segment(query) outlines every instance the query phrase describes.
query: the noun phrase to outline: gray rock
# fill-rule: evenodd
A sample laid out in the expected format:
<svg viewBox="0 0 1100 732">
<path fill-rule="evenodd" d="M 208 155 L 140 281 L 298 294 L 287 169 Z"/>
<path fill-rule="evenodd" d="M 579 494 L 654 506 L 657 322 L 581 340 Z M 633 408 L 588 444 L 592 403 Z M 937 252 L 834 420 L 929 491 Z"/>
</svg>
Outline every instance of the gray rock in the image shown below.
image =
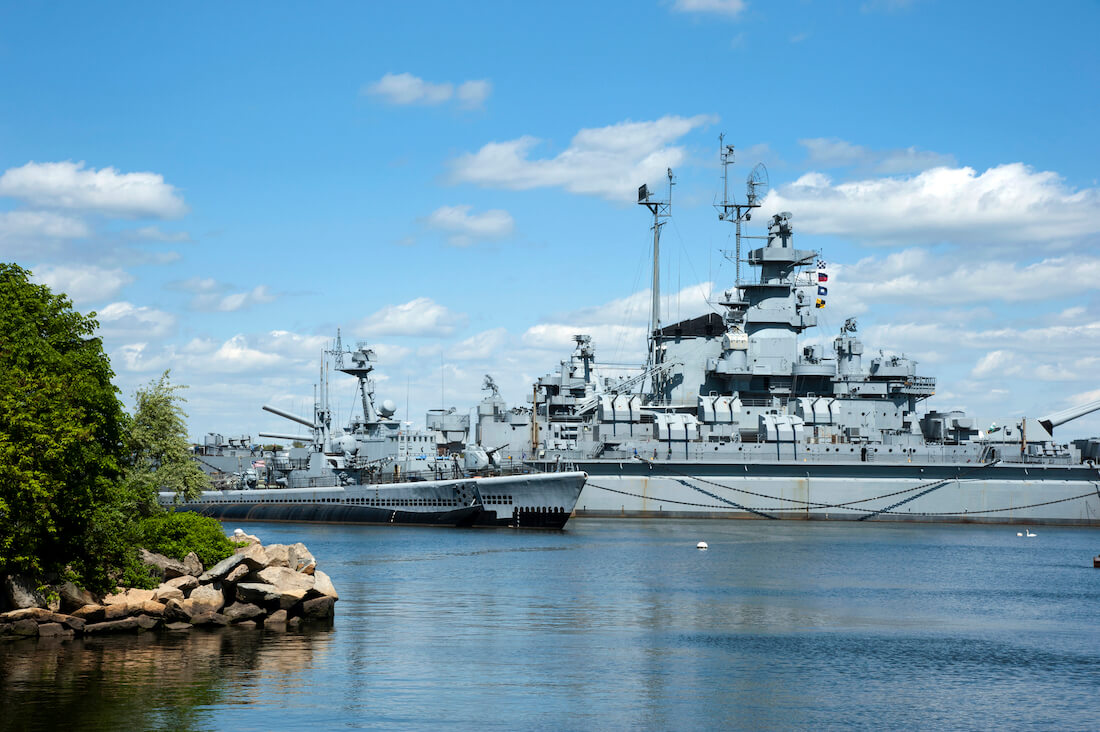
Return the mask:
<svg viewBox="0 0 1100 732">
<path fill-rule="evenodd" d="M 186 601 L 171 599 L 165 605 L 165 611 L 164 615 L 165 619 L 169 624 L 176 623 L 185 623 L 190 624 L 193 613 L 190 605 L 185 605 Z"/>
<path fill-rule="evenodd" d="M 315 596 L 318 595 L 330 597 L 334 600 L 340 599 L 328 575 L 320 570 L 316 570 L 314 574 L 315 579 L 311 594 Z"/>
<path fill-rule="evenodd" d="M 89 623 L 97 623 L 105 620 L 105 606 L 94 604 L 89 604 L 77 609 L 72 612 L 72 616 L 84 620 Z"/>
<path fill-rule="evenodd" d="M 289 610 L 302 602 L 308 594 L 308 590 L 302 589 L 291 589 L 282 591 L 279 598 L 279 607 L 285 610 Z"/>
<path fill-rule="evenodd" d="M 188 575 L 197 577 L 202 574 L 204 568 L 199 558 L 195 552 L 190 552 L 184 558 L 183 563 Z"/>
<path fill-rule="evenodd" d="M 268 567 L 290 567 L 289 546 L 282 544 L 272 544 L 264 547 L 268 560 Z"/>
<path fill-rule="evenodd" d="M 293 616 L 288 619 L 287 624 L 289 628 L 296 628 L 300 626 L 302 621 L 302 618 L 298 616 Z"/>
<path fill-rule="evenodd" d="M 273 585 L 281 592 L 292 590 L 300 590 L 307 591 L 314 588 L 316 577 L 299 573 L 287 567 L 274 566 L 265 568 L 254 574 L 260 582 Z"/>
<path fill-rule="evenodd" d="M 272 624 L 278 625 L 281 624 L 285 624 L 287 620 L 287 610 L 279 609 L 269 615 L 265 621 L 265 625 Z"/>
<path fill-rule="evenodd" d="M 170 622 L 165 624 L 165 628 L 170 631 L 187 631 L 191 630 L 193 626 L 188 622 Z"/>
<path fill-rule="evenodd" d="M 172 586 L 165 583 L 161 585 L 155 590 L 153 600 L 160 603 L 165 603 L 171 599 L 183 600 L 185 596 L 182 590 L 177 587 Z"/>
<path fill-rule="evenodd" d="M 3 594 L 8 606 L 17 609 L 33 607 L 46 607 L 46 598 L 30 580 L 18 575 L 9 575 L 4 578 L 3 585 Z"/>
<path fill-rule="evenodd" d="M 14 623 L 0 622 L 0 637 L 10 636 L 14 634 Z"/>
<path fill-rule="evenodd" d="M 251 545 L 246 548 L 236 556 L 241 556 L 251 569 L 255 571 L 268 566 L 268 559 L 265 551 L 262 545 L 257 543 Z"/>
<path fill-rule="evenodd" d="M 168 580 L 163 584 L 179 589 L 185 595 L 195 588 L 199 586 L 199 582 L 198 578 L 188 575 Z"/>
<path fill-rule="evenodd" d="M 225 609 L 223 613 L 231 623 L 239 623 L 263 616 L 265 612 L 262 608 L 254 604 L 237 602 Z"/>
<path fill-rule="evenodd" d="M 143 614 L 134 617 L 138 624 L 139 629 L 144 630 L 150 630 L 156 628 L 163 621 L 159 618 Z"/>
<path fill-rule="evenodd" d="M 66 628 L 61 624 L 53 622 L 39 624 L 38 629 L 38 633 L 39 637 L 73 636 L 73 630 Z"/>
<path fill-rule="evenodd" d="M 299 542 L 290 546 L 290 567 L 296 571 L 308 574 L 313 574 L 316 564 L 315 559 L 303 543 Z"/>
<path fill-rule="evenodd" d="M 225 626 L 229 625 L 229 621 L 226 616 L 215 612 L 205 612 L 194 615 L 191 621 L 193 626 Z"/>
<path fill-rule="evenodd" d="M 24 619 L 13 622 L 12 630 L 13 634 L 19 636 L 33 637 L 38 635 L 39 624 L 34 619 Z"/>
<path fill-rule="evenodd" d="M 139 551 L 141 562 L 150 568 L 151 573 L 159 577 L 166 579 L 188 575 L 188 570 L 184 563 L 161 554 L 155 553 L 142 548 Z"/>
<path fill-rule="evenodd" d="M 239 583 L 236 588 L 236 597 L 239 602 L 250 603 L 264 605 L 278 601 L 280 594 L 275 586 L 264 583 Z"/>
<path fill-rule="evenodd" d="M 234 624 L 239 628 L 253 629 L 259 626 L 255 620 L 245 620 Z"/>
<path fill-rule="evenodd" d="M 96 604 L 97 599 L 93 593 L 78 587 L 73 582 L 65 582 L 58 588 L 58 592 L 61 602 L 61 609 L 69 612 L 89 604 Z"/>
<path fill-rule="evenodd" d="M 218 612 L 224 607 L 225 599 L 219 583 L 198 586 L 191 592 L 187 599 L 183 601 L 185 605 L 190 604 L 193 609 L 191 614 L 202 612 Z"/>
<path fill-rule="evenodd" d="M 321 596 L 303 602 L 302 607 L 302 613 L 303 617 L 311 619 L 325 619 L 333 617 L 335 599 L 328 596 Z"/>
<path fill-rule="evenodd" d="M 235 568 L 225 577 L 223 581 L 230 584 L 236 583 L 242 580 L 251 573 L 251 569 L 247 564 L 243 562 Z"/>
<path fill-rule="evenodd" d="M 223 579 L 231 571 L 245 561 L 245 556 L 243 552 L 239 554 L 234 554 L 218 563 L 201 574 L 199 578 L 199 582 L 204 584 L 209 583 Z"/>
<path fill-rule="evenodd" d="M 116 632 L 137 631 L 139 628 L 138 620 L 134 617 L 127 617 L 122 619 L 98 623 L 92 623 L 85 626 L 84 631 L 85 635 L 101 633 Z"/>
</svg>

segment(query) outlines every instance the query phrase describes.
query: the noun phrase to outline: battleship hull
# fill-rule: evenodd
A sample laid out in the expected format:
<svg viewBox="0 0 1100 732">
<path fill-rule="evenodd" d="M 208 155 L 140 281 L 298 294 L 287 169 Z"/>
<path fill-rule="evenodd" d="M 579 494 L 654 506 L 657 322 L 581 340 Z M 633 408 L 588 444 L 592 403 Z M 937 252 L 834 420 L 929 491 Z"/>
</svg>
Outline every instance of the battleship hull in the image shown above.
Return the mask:
<svg viewBox="0 0 1100 732">
<path fill-rule="evenodd" d="M 563 528 L 571 515 L 586 478 L 583 472 L 571 472 L 433 481 L 306 488 L 206 491 L 195 501 L 176 503 L 172 493 L 160 493 L 161 504 L 223 520 L 244 521 L 267 521 L 464 527 Z"/>
<path fill-rule="evenodd" d="M 935 464 L 770 464 L 578 460 L 572 465 L 590 475 L 575 509 L 578 517 L 728 518 L 940 522 L 1100 526 L 1100 470 L 1090 466 Z"/>
</svg>

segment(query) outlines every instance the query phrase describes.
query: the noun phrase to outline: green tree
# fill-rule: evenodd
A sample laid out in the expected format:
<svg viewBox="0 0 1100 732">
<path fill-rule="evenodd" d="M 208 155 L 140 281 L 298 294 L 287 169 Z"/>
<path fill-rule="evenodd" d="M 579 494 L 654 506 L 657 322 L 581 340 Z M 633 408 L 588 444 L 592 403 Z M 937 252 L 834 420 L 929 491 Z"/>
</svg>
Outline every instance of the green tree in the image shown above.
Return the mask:
<svg viewBox="0 0 1100 732">
<path fill-rule="evenodd" d="M 104 589 L 111 584 L 111 571 L 125 564 L 133 553 L 126 540 L 125 490 L 121 488 L 123 437 L 127 421 L 110 378 L 114 376 L 100 340 L 95 335 L 97 321 L 74 310 L 69 299 L 29 280 L 30 273 L 17 265 L 0 263 L 0 571 L 20 573 L 35 578 L 66 574 L 80 580 L 91 589 Z"/>
<path fill-rule="evenodd" d="M 174 491 L 178 499 L 194 499 L 211 486 L 209 478 L 191 457 L 191 447 L 187 437 L 184 412 L 180 403 L 185 401 L 179 392 L 186 387 L 170 383 L 170 371 L 165 371 L 159 378 L 135 393 L 135 411 L 130 423 L 126 441 L 127 461 L 125 484 L 128 491 L 137 503 L 135 508 L 144 515 L 150 515 L 161 510 L 157 504 L 157 493 L 162 490 Z"/>
</svg>

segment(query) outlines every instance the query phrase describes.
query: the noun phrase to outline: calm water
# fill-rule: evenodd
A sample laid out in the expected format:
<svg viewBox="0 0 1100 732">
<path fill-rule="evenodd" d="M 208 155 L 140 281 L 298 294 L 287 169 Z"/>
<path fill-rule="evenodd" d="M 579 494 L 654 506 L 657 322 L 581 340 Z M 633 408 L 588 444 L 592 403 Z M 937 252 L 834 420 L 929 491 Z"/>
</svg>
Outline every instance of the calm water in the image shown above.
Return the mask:
<svg viewBox="0 0 1100 732">
<path fill-rule="evenodd" d="M 286 635 L 242 630 L 198 631 L 169 639 L 147 636 L 61 642 L 25 641 L 0 645 L 0 725 L 12 728 L 49 727 L 118 729 L 449 728 L 683 729 L 744 727 L 1097 728 L 1100 681 L 1100 572 L 1090 566 L 1100 547 L 1100 531 L 1039 527 L 1035 539 L 1017 538 L 1015 527 L 860 525 L 749 521 L 652 522 L 577 520 L 563 533 L 247 524 L 266 543 L 304 541 L 342 593 L 333 627 Z M 698 540 L 709 542 L 709 552 L 694 549 Z"/>
</svg>

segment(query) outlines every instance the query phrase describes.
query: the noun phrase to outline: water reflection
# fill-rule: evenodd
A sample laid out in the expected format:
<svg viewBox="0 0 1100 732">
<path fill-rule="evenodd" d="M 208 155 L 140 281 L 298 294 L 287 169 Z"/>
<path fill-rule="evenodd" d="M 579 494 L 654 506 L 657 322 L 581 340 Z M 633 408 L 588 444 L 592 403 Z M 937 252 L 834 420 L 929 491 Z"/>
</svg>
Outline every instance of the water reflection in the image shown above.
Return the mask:
<svg viewBox="0 0 1100 732">
<path fill-rule="evenodd" d="M 52 729 L 62 726 L 95 729 L 208 729 L 218 726 L 211 709 L 224 704 L 251 704 L 272 690 L 290 691 L 300 686 L 301 675 L 320 663 L 330 647 L 332 625 L 327 624 L 284 633 L 239 628 L 199 629 L 177 633 L 104 636 L 64 641 L 54 638 L 21 640 L 0 645 L 0 727 L 13 730 Z"/>
</svg>

